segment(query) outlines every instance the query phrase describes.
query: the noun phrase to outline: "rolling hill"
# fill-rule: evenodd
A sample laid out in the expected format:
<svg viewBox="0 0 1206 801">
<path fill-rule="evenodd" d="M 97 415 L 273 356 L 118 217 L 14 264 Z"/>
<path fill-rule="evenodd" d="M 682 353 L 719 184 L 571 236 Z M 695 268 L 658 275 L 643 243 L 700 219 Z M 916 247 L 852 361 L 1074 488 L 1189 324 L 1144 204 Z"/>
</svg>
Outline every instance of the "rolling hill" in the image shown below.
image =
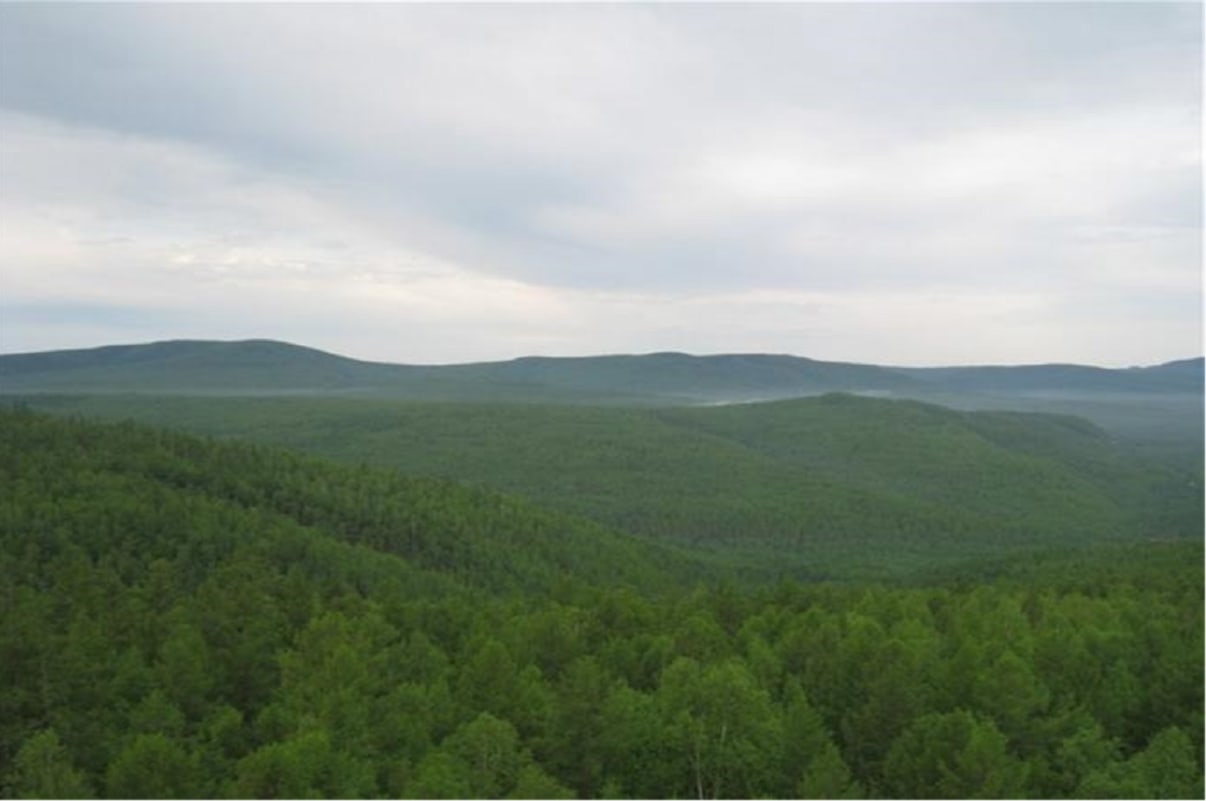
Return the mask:
<svg viewBox="0 0 1206 801">
<path fill-rule="evenodd" d="M 566 358 L 526 357 L 504 362 L 430 366 L 386 364 L 360 361 L 282 342 L 255 340 L 239 342 L 178 341 L 90 349 L 0 356 L 0 390 L 7 392 L 52 391 L 122 391 L 224 394 L 305 393 L 429 398 L 455 400 L 495 400 L 508 397 L 550 401 L 574 397 L 592 402 L 739 399 L 841 390 L 888 390 L 918 387 L 915 380 L 881 368 L 771 355 L 727 355 L 700 357 L 677 353 Z"/>
<path fill-rule="evenodd" d="M 0 411 L 0 599 L 0 665 L 0 789 L 13 798 L 456 798 L 850 797 L 1195 798 L 1202 789 L 1202 546 L 1198 541 L 1100 545 L 1090 550 L 1025 555 L 904 585 L 777 582 L 693 585 L 690 562 L 666 550 L 507 497 L 242 443 L 221 443 L 136 425 L 107 424 Z M 929 408 L 903 407 L 902 414 L 941 428 L 951 422 Z M 708 420 L 724 436 L 748 436 L 740 420 Z M 775 406 L 781 433 L 798 424 L 789 406 Z M 850 399 L 824 398 L 839 417 Z M 1089 434 L 1068 421 L 1066 438 Z"/>
<path fill-rule="evenodd" d="M 110 396 L 25 396 L 22 401 L 53 413 L 125 419 L 295 448 L 353 464 L 366 463 L 523 495 L 537 503 L 651 539 L 723 551 L 729 561 L 806 576 L 887 576 L 1035 547 L 1084 546 L 1114 540 L 1185 537 L 1201 533 L 1201 475 L 1135 459 L 1098 428 L 1077 418 L 1017 413 L 961 412 L 929 404 L 835 394 L 787 401 L 729 406 L 630 408 L 404 402 L 368 399 Z"/>
<path fill-rule="evenodd" d="M 843 391 L 908 394 L 935 391 L 980 392 L 1202 392 L 1203 359 L 1189 359 L 1150 367 L 1111 369 L 1078 365 L 1043 365 L 905 368 L 822 361 L 795 356 L 767 354 L 728 354 L 697 356 L 678 352 L 582 357 L 523 357 L 509 361 L 427 366 L 360 361 L 293 344 L 268 340 L 227 342 L 182 340 L 86 349 L 0 355 L 0 391 L 94 391 L 255 394 L 267 392 L 336 393 L 378 395 L 447 394 L 447 399 L 490 399 L 493 392 L 524 387 L 531 397 L 549 399 L 559 393 L 595 398 L 734 402 Z"/>
<path fill-rule="evenodd" d="M 961 391 L 990 392 L 1131 392 L 1148 393 L 1201 391 L 1203 380 L 1203 358 L 1176 361 L 1154 366 L 1111 369 L 1069 364 L 917 368 L 896 368 L 900 372 L 930 384 Z"/>
<path fill-rule="evenodd" d="M 185 537 L 183 530 L 224 519 L 208 546 L 221 550 L 238 548 L 240 537 L 256 537 L 258 531 L 275 531 L 284 541 L 294 536 L 330 538 L 348 547 L 397 557 L 403 567 L 429 587 L 457 583 L 493 591 L 548 590 L 566 578 L 584 586 L 619 583 L 653 590 L 674 576 L 703 575 L 704 569 L 683 554 L 513 497 L 437 479 L 399 476 L 396 472 L 343 466 L 292 452 L 233 442 L 207 442 L 179 433 L 126 424 L 115 426 L 69 421 L 8 409 L 0 412 L 0 472 L 9 487 L 5 534 L 15 536 L 79 517 L 79 505 L 103 507 L 113 495 L 139 495 L 148 505 L 137 513 L 150 515 L 151 523 L 140 519 L 138 528 L 153 530 L 157 539 L 143 544 L 170 557 Z M 99 514 L 96 532 L 79 532 L 73 539 L 79 545 L 112 529 L 119 536 L 128 512 L 115 508 Z M 76 500 L 61 506 L 50 500 L 40 508 L 21 504 L 21 495 L 61 485 L 59 496 Z"/>
<path fill-rule="evenodd" d="M 354 391 L 363 387 L 378 387 L 405 380 L 407 368 L 363 362 L 300 346 L 267 340 L 234 342 L 176 341 L 0 356 L 0 385 L 15 388 L 30 387 L 100 391 L 135 389 L 164 392 L 203 393 L 322 392 Z"/>
<path fill-rule="evenodd" d="M 1075 365 L 903 368 L 820 361 L 794 356 L 763 354 L 693 355 L 674 353 L 567 358 L 525 357 L 509 361 L 450 365 L 402 365 L 360 361 L 282 342 L 255 340 L 238 342 L 176 341 L 41 353 L 0 355 L 0 393 L 117 393 L 211 395 L 316 395 L 450 401 L 659 406 L 757 402 L 838 392 L 918 399 L 964 409 L 1013 409 L 1082 415 L 1118 434 L 1167 443 L 1202 439 L 1203 361 L 1199 358 L 1142 368 L 1108 369 Z"/>
</svg>

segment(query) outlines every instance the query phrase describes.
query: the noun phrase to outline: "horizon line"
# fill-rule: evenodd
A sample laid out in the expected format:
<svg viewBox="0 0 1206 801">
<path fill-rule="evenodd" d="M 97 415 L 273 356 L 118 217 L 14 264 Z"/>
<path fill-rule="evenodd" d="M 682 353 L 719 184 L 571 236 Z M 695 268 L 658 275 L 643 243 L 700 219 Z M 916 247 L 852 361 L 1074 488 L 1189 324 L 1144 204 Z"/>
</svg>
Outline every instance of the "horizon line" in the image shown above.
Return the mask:
<svg viewBox="0 0 1206 801">
<path fill-rule="evenodd" d="M 617 358 L 645 358 L 661 356 L 674 356 L 698 359 L 730 357 L 765 357 L 788 358 L 827 364 L 842 364 L 906 370 L 919 369 L 948 369 L 1051 367 L 1079 367 L 1104 370 L 1121 370 L 1142 369 L 1189 361 L 1203 360 L 1206 356 L 1202 354 L 1149 363 L 1110 367 L 1090 363 L 1066 361 L 998 363 L 985 362 L 958 364 L 896 364 L 820 358 L 785 352 L 758 351 L 698 353 L 673 350 L 662 350 L 642 352 L 612 352 L 569 355 L 548 355 L 533 353 L 507 358 L 473 360 L 457 362 L 413 362 L 366 359 L 291 341 L 266 337 L 253 337 L 233 339 L 202 339 L 183 337 L 175 338 L 29 351 L 0 351 L 0 358 L 14 356 L 33 356 L 69 352 L 83 352 L 114 348 L 133 348 L 159 345 L 186 344 L 234 345 L 260 343 L 280 345 L 317 352 L 332 357 L 369 364 L 408 367 L 451 367 L 490 364 L 499 364 L 530 359 L 563 360 Z"/>
</svg>

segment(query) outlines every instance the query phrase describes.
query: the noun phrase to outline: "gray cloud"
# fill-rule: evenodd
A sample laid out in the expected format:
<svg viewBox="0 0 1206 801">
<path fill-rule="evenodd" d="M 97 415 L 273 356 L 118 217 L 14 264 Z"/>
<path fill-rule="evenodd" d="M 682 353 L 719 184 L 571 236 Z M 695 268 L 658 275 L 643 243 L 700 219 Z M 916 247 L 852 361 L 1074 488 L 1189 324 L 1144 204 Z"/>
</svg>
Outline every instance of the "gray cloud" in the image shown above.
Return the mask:
<svg viewBox="0 0 1206 801">
<path fill-rule="evenodd" d="M 424 361 L 619 350 L 774 350 L 825 357 L 915 362 L 1061 359 L 1112 363 L 1172 358 L 1201 348 L 1201 18 L 1196 4 L 805 4 L 782 5 L 486 6 L 400 5 L 0 5 L 0 304 L 141 304 L 151 319 L 192 320 L 198 336 L 283 335 L 372 357 Z M 61 341 L 50 319 L 25 317 L 5 335 L 0 350 Z M 241 306 L 264 308 L 256 324 L 218 310 L 234 291 Z M 951 343 L 917 330 L 926 324 L 942 329 L 980 325 Z"/>
</svg>

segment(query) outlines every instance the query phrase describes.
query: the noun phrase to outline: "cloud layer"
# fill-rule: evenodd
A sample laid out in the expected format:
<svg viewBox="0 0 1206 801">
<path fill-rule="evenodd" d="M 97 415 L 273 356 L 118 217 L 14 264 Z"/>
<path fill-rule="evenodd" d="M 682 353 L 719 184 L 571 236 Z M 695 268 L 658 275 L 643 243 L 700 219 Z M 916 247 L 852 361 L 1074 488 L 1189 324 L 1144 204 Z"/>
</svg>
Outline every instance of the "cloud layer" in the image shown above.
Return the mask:
<svg viewBox="0 0 1206 801">
<path fill-rule="evenodd" d="M 967 4 L 875 4 L 554 6 L 332 5 L 0 5 L 0 351 L 14 351 L 179 337 L 288 339 L 367 358 L 419 362 L 652 350 L 789 352 L 821 358 L 909 364 L 1072 360 L 1110 365 L 1163 361 L 1201 350 L 1201 10 L 1194 4 Z"/>
</svg>

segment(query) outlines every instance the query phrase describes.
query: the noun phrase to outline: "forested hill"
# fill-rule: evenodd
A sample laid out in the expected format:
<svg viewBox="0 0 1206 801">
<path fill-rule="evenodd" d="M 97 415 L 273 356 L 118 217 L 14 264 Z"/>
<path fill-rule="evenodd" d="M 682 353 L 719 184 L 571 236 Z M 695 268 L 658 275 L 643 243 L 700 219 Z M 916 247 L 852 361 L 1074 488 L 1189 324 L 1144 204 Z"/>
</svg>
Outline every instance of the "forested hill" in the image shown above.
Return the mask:
<svg viewBox="0 0 1206 801">
<path fill-rule="evenodd" d="M 343 466 L 288 451 L 237 443 L 216 443 L 173 432 L 127 424 L 113 425 L 58 420 L 23 411 L 0 410 L 0 451 L 8 536 L 17 536 L 27 527 L 59 536 L 64 533 L 93 560 L 102 560 L 111 549 L 136 549 L 150 560 L 160 558 L 202 567 L 244 548 L 264 549 L 269 558 L 327 560 L 333 565 L 364 559 L 379 565 L 381 554 L 397 558 L 397 571 L 422 587 L 437 588 L 450 580 L 455 584 L 497 591 L 547 591 L 563 581 L 586 585 L 618 583 L 650 590 L 703 572 L 689 558 L 586 521 L 539 508 L 521 499 L 436 479 L 401 476 L 391 471 Z M 41 547 L 56 547 L 53 538 Z"/>
<path fill-rule="evenodd" d="M 48 391 L 148 392 L 248 394 L 295 393 L 342 394 L 458 400 L 509 400 L 619 403 L 738 399 L 813 393 L 839 389 L 902 390 L 921 388 L 914 379 L 872 366 L 823 362 L 795 357 L 754 354 L 698 357 L 677 353 L 566 358 L 527 357 L 503 362 L 432 366 L 404 365 L 362 362 L 282 342 L 256 340 L 239 342 L 176 341 L 41 353 L 0 355 L 0 392 Z"/>
<path fill-rule="evenodd" d="M 1201 536 L 1202 505 L 1201 474 L 1137 460 L 1099 429 L 1080 419 L 1037 414 L 961 412 L 918 402 L 830 395 L 775 403 L 667 409 L 423 403 L 319 398 L 199 398 L 138 396 L 28 397 L 28 403 L 57 413 L 133 419 L 205 433 L 294 447 L 354 464 L 364 462 L 525 495 L 540 504 L 653 539 L 725 550 L 730 556 L 812 577 L 888 576 L 1035 547 L 1090 546 L 1110 541 Z"/>
<path fill-rule="evenodd" d="M 228 342 L 182 340 L 0 356 L 0 385 L 56 388 L 65 386 L 101 390 L 143 388 L 151 390 L 252 392 L 285 390 L 322 392 L 371 386 L 384 386 L 406 378 L 406 367 L 359 361 L 292 344 L 267 340 Z"/>
<path fill-rule="evenodd" d="M 1201 392 L 1204 378 L 1203 359 L 1198 357 L 1153 366 L 1111 369 L 1069 364 L 918 368 L 897 368 L 900 372 L 929 383 L 964 391 L 1017 392 L 1137 392 L 1152 393 L 1175 392 Z"/>
<path fill-rule="evenodd" d="M 292 344 L 263 339 L 237 342 L 177 341 L 38 353 L 0 355 L 0 392 L 92 391 L 256 394 L 278 392 L 345 393 L 438 399 L 478 400 L 505 399 L 554 400 L 576 399 L 592 402 L 682 402 L 762 400 L 838 391 L 885 393 L 914 397 L 937 392 L 1048 392 L 1201 393 L 1203 377 L 1201 358 L 1141 369 L 1110 369 L 1073 365 L 993 367 L 899 368 L 816 360 L 795 356 L 764 354 L 688 355 L 680 352 L 571 358 L 528 357 L 502 362 L 432 366 L 404 365 L 359 361 Z"/>
<path fill-rule="evenodd" d="M 211 443 L 179 434 L 9 412 L 0 414 L 0 652 L 0 795 L 21 798 L 185 798 L 1002 797 L 1200 798 L 1202 794 L 1202 548 L 1200 542 L 1143 544 L 1012 562 L 991 583 L 966 574 L 938 586 L 777 585 L 748 593 L 725 587 L 684 593 L 680 560 L 658 549 L 500 497 L 244 445 Z"/>
</svg>

